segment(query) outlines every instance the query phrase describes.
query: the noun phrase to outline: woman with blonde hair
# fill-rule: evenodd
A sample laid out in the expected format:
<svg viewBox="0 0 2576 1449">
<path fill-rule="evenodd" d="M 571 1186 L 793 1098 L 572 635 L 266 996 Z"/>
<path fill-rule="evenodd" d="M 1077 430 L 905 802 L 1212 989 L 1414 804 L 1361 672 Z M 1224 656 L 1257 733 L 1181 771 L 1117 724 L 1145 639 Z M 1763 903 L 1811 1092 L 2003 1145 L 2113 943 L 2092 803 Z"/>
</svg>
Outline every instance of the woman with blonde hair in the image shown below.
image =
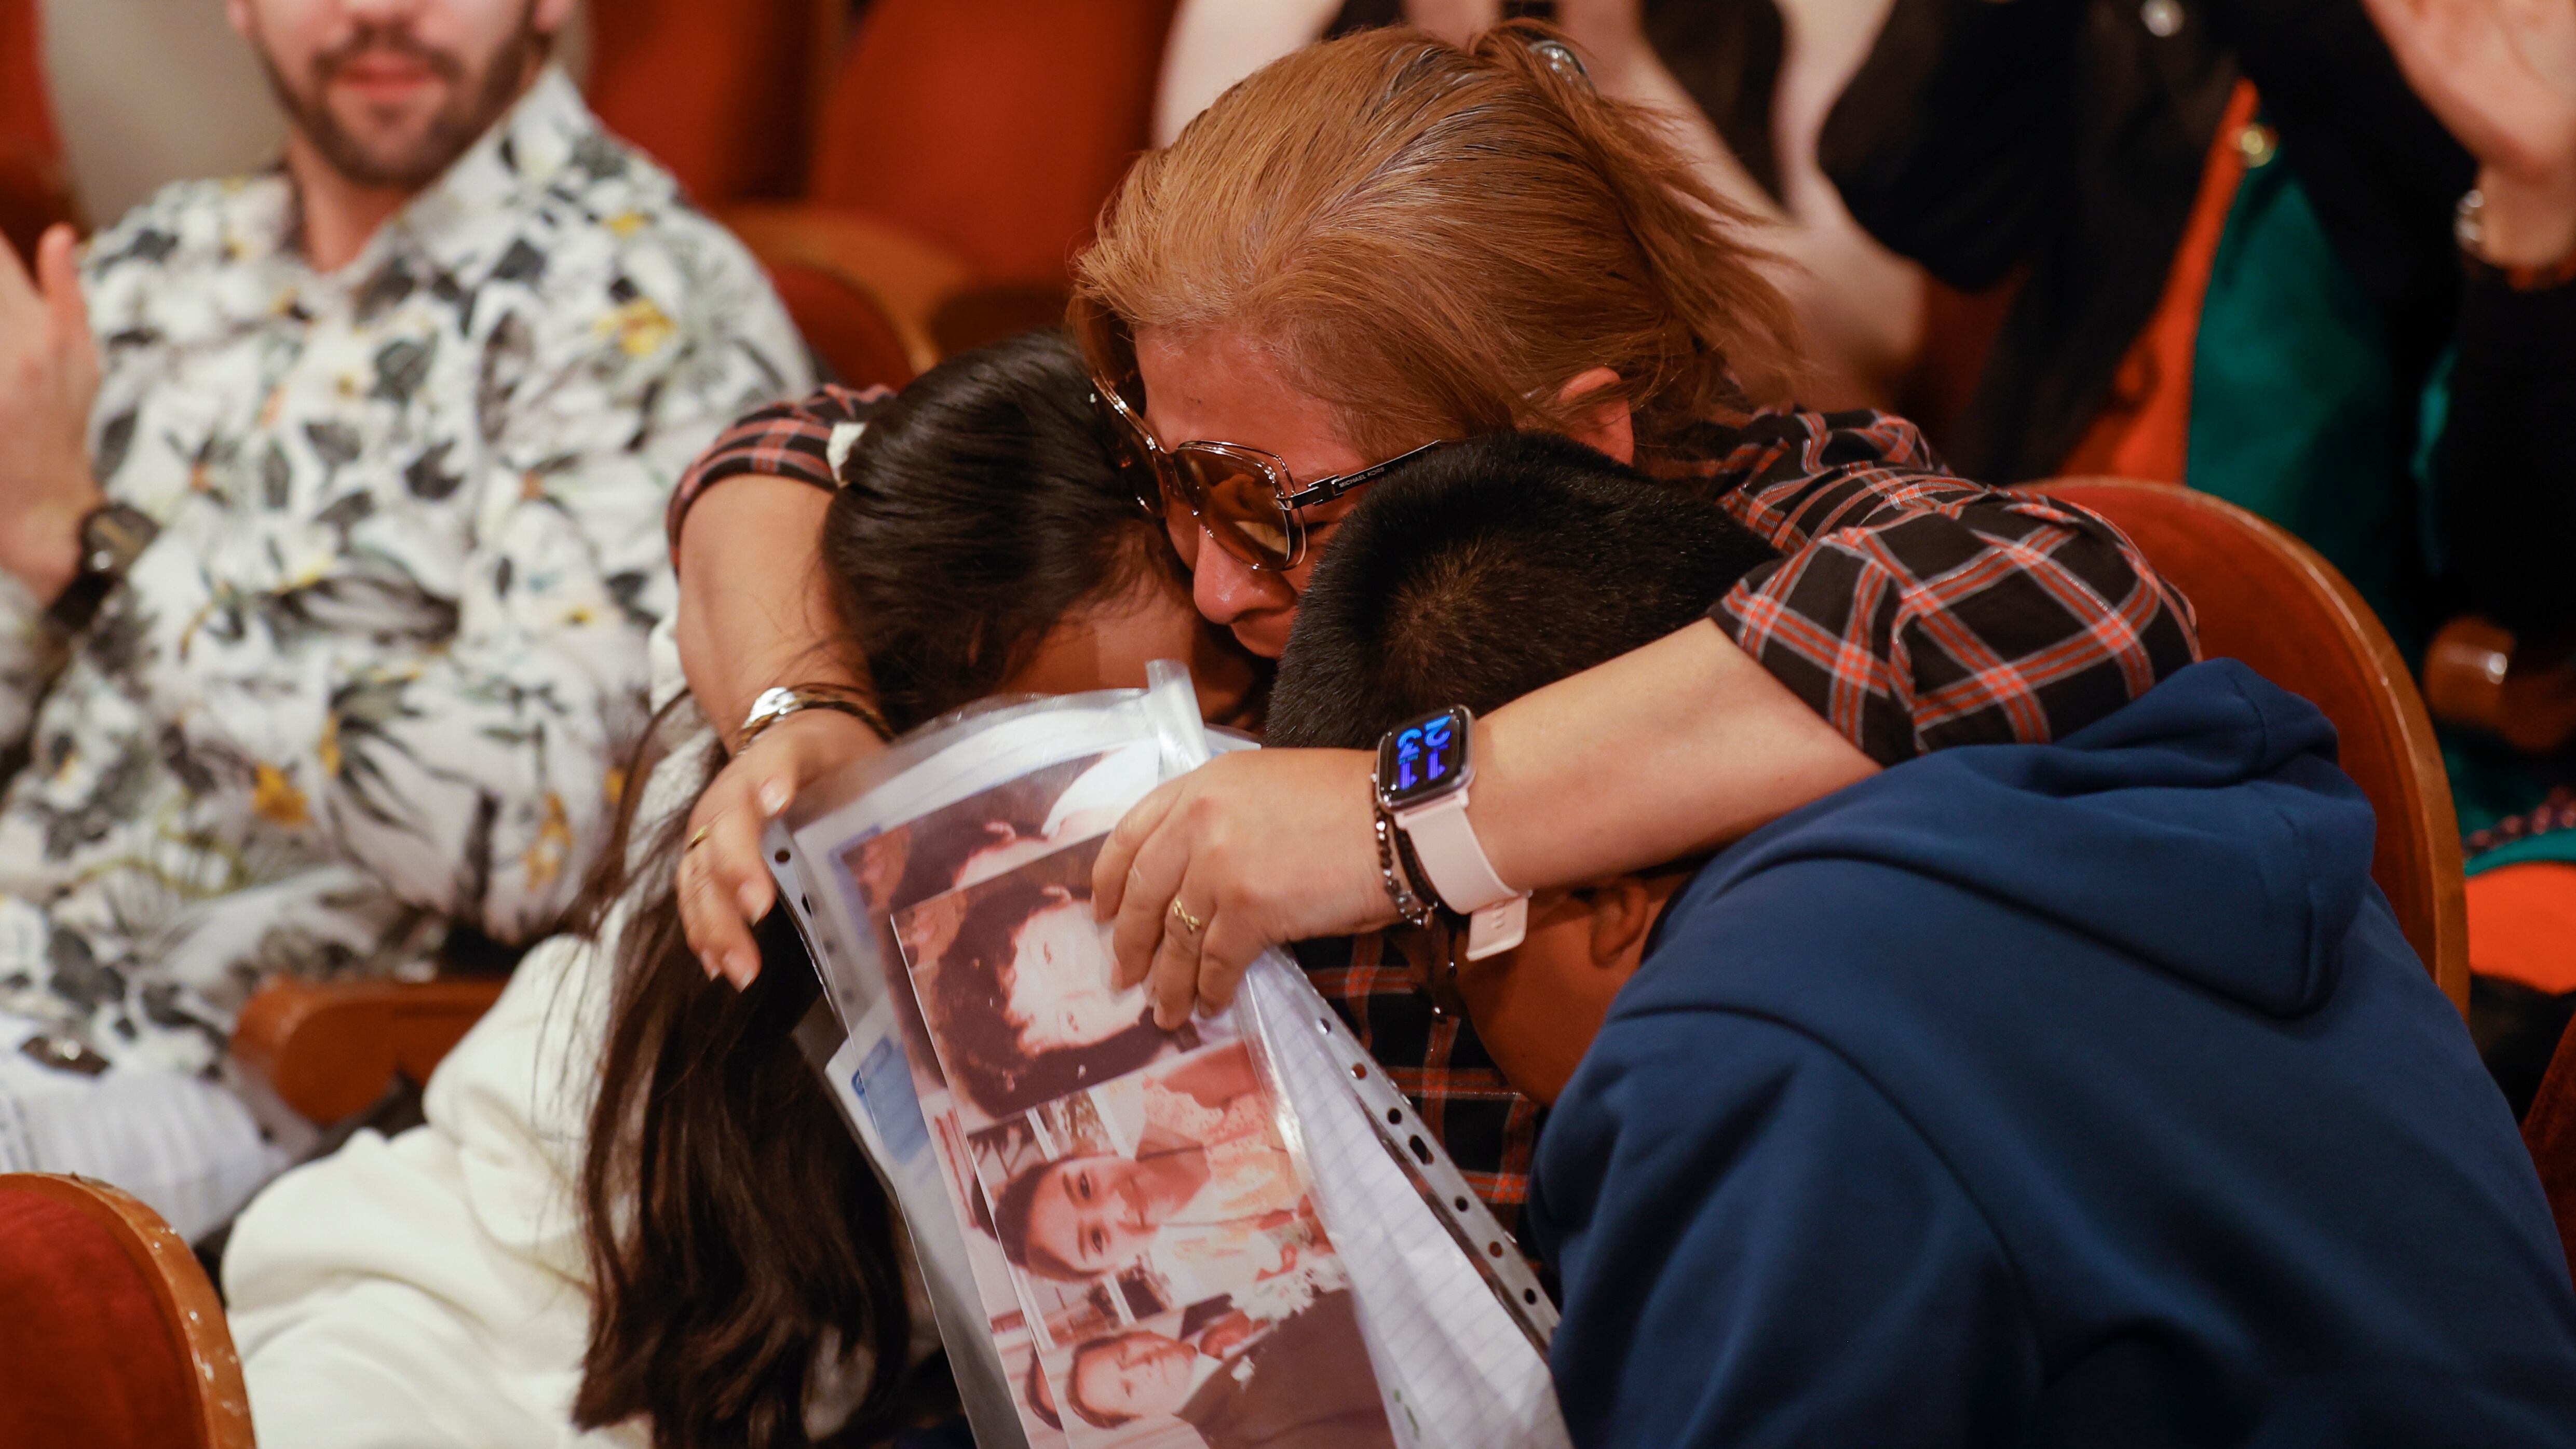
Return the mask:
<svg viewBox="0 0 2576 1449">
<path fill-rule="evenodd" d="M 1642 114 L 1596 93 L 1574 51 L 1549 29 L 1520 22 L 1458 48 L 1416 31 L 1374 30 L 1290 54 L 1237 85 L 1125 178 L 1079 268 L 1074 325 L 1142 492 L 1162 511 L 1201 612 L 1259 656 L 1281 652 L 1312 563 L 1380 465 L 1438 443 L 1509 429 L 1557 431 L 1705 497 L 1780 550 L 1690 628 L 1473 722 L 1472 840 L 1505 890 L 1573 883 L 1710 848 L 1886 765 L 1953 744 L 2052 739 L 2106 715 L 2194 658 L 2190 612 L 2117 531 L 2081 509 L 1952 478 L 1902 419 L 1754 404 L 1746 380 L 1795 378 L 1798 352 L 1785 302 L 1757 271 L 1746 225 Z M 1165 1023 L 1229 999 L 1244 967 L 1265 946 L 1385 927 L 1411 905 L 1364 751 L 1260 751 L 1221 758 L 1141 802 L 1104 846 L 1094 884 L 1127 981 L 1143 979 Z M 762 663 L 793 652 L 798 498 L 818 428 L 786 419 L 739 433 L 704 479 L 754 475 L 674 501 L 674 545 L 691 558 L 679 623 L 702 699 L 741 706 L 772 682 Z M 1504 1089 L 1459 1021 L 1438 1018 L 1363 944 L 1311 965 L 1497 1204 L 1518 1202 L 1536 1110 Z M 682 869 L 686 928 L 710 967 L 744 979 L 755 966 L 744 924 L 770 904 L 757 833 L 800 783 L 874 744 L 820 713 L 804 731 L 764 733 L 698 804 L 708 841 Z"/>
</svg>

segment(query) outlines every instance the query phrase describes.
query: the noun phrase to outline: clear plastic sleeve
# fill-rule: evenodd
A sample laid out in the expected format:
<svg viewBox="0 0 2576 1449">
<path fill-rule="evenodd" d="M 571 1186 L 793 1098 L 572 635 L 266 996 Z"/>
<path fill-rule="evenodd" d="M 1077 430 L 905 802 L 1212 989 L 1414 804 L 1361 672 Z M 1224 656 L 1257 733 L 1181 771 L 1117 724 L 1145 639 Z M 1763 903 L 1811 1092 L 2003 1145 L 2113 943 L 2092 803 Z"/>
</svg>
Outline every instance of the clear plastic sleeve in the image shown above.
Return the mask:
<svg viewBox="0 0 2576 1449">
<path fill-rule="evenodd" d="M 1331 1415 L 1338 1443 L 1559 1446 L 1567 1442 L 1543 1360 L 1555 1315 L 1515 1247 L 1295 965 L 1274 951 L 1254 965 L 1236 1008 L 1161 1034 L 1107 983 L 1105 932 L 1090 919 L 1089 874 L 1104 831 L 1156 784 L 1243 743 L 1203 728 L 1185 670 L 1158 662 L 1151 689 L 992 704 L 936 723 L 814 791 L 770 835 L 771 860 L 848 1039 L 826 1068 L 861 1142 L 900 1202 L 979 1444 L 1189 1444 L 1193 1431 L 1294 1389 L 1299 1413 Z"/>
</svg>

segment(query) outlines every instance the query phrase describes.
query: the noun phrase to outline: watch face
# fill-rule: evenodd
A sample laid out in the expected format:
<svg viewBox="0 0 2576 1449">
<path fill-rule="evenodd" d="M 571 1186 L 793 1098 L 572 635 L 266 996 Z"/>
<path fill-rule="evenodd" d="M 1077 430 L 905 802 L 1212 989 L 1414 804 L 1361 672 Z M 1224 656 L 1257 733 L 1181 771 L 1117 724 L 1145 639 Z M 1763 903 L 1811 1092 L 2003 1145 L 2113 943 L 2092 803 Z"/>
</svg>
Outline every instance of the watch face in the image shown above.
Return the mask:
<svg viewBox="0 0 2576 1449">
<path fill-rule="evenodd" d="M 1455 791 L 1466 783 L 1470 713 L 1461 706 L 1403 724 L 1383 737 L 1379 749 L 1378 786 L 1382 805 L 1396 812 Z"/>
</svg>

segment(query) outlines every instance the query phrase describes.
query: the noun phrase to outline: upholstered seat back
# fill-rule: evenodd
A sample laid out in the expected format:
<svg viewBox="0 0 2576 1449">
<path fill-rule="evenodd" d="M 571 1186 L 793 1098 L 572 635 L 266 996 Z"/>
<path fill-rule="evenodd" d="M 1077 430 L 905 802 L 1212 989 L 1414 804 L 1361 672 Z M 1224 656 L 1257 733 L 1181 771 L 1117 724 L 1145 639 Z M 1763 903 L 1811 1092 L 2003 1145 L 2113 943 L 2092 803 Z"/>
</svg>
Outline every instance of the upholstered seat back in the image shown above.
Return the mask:
<svg viewBox="0 0 2576 1449">
<path fill-rule="evenodd" d="M 2385 629 L 2332 565 L 2284 530 L 2224 500 L 2178 486 L 2111 479 L 2064 479 L 2028 487 L 2101 514 L 2129 535 L 2159 572 L 2185 594 L 2195 608 L 2205 657 L 2233 657 L 2317 705 L 2337 727 L 2341 765 L 2368 794 L 2379 820 L 2372 872 L 2418 953 L 2454 1003 L 2466 1009 L 2468 977 L 2462 857 L 2453 802 L 2431 722 L 2409 672 Z"/>
<path fill-rule="evenodd" d="M 104 1184 L 47 1175 L 0 1175 L 0 1445 L 89 1449 L 248 1449 L 252 1442 L 242 1376 L 214 1289 L 184 1243 L 145 1206 Z"/>
</svg>

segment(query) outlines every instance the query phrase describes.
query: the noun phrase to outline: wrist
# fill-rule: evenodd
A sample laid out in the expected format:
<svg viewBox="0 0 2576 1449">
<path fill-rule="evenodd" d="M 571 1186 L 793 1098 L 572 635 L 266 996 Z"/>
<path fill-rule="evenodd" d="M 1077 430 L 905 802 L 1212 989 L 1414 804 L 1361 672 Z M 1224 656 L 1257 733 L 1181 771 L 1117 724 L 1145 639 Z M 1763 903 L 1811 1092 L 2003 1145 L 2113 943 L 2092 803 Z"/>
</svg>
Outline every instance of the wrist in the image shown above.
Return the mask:
<svg viewBox="0 0 2576 1449">
<path fill-rule="evenodd" d="M 66 500 L 43 500 L 18 509 L 0 524 L 0 568 L 17 577 L 40 604 L 51 606 L 78 575 L 81 564 L 81 522 L 105 497 L 92 485 L 84 496 Z"/>
<path fill-rule="evenodd" d="M 2472 251 L 2478 259 L 2498 268 L 2544 267 L 2576 252 L 2576 174 L 2532 178 L 2490 165 L 2481 167 L 2477 180 L 2477 229 L 2480 234 Z"/>
<path fill-rule="evenodd" d="M 869 704 L 845 708 L 838 691 L 833 692 L 831 705 L 798 707 L 762 720 L 756 715 L 731 730 L 732 746 L 738 753 L 779 738 L 791 741 L 799 750 L 820 746 L 841 758 L 852 758 L 887 746 L 891 735 L 880 727 L 883 721 Z M 764 691 L 760 700 L 769 700 L 770 692 Z M 746 734 L 743 726 L 758 725 Z M 808 695 L 801 687 L 796 693 Z"/>
</svg>

